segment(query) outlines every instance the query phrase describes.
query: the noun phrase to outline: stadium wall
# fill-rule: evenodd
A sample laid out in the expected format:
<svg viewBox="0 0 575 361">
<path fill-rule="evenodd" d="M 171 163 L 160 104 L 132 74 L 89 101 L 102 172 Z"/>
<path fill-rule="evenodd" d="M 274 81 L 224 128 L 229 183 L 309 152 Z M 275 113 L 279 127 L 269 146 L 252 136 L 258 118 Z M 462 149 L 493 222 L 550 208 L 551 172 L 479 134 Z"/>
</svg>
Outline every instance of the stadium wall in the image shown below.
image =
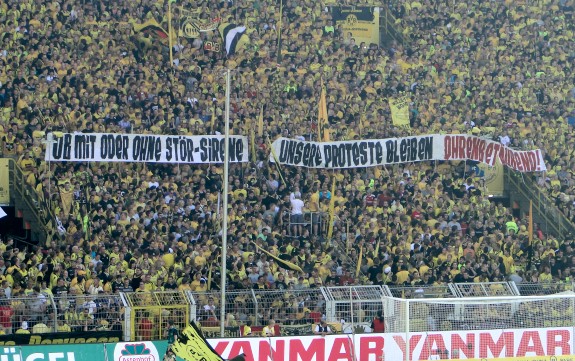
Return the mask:
<svg viewBox="0 0 575 361">
<path fill-rule="evenodd" d="M 487 330 L 415 333 L 409 334 L 409 342 L 406 342 L 406 334 L 396 333 L 370 334 L 341 334 L 337 335 L 293 337 L 214 339 L 208 340 L 215 350 L 225 358 L 244 353 L 247 361 L 334 361 L 338 360 L 361 361 L 465 359 L 472 360 L 574 361 L 574 328 L 562 328 Z M 5 346 L 0 349 L 0 361 L 158 361 L 162 359 L 167 347 L 166 341 L 138 341 L 118 343 L 23 346 Z M 405 354 L 406 344 L 409 344 L 409 358 Z"/>
</svg>

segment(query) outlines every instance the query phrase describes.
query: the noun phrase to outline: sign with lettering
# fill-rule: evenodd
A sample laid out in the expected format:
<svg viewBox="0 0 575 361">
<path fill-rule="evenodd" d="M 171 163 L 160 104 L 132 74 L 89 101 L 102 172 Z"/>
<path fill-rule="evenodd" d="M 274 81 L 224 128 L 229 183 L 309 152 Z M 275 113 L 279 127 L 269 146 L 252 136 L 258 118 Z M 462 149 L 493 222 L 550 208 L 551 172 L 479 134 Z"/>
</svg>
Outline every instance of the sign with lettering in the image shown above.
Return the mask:
<svg viewBox="0 0 575 361">
<path fill-rule="evenodd" d="M 334 142 L 308 142 L 285 138 L 279 138 L 273 142 L 269 161 L 276 162 L 275 157 L 280 164 L 316 168 L 326 168 L 335 169 L 380 166 L 411 162 L 442 160 L 468 160 L 475 161 L 492 166 L 499 160 L 503 165 L 522 172 L 546 171 L 546 167 L 540 150 L 520 151 L 508 147 L 498 142 L 464 134 L 456 135 L 427 135 L 398 138 L 361 140 Z"/>
<path fill-rule="evenodd" d="M 224 163 L 224 155 L 225 137 L 216 135 L 186 136 L 97 133 L 66 133 L 59 137 L 54 137 L 54 141 L 48 145 L 45 157 L 45 161 L 99 162 L 140 162 L 163 163 Z M 229 162 L 248 162 L 248 154 L 247 137 L 233 135 L 229 137 Z"/>
<path fill-rule="evenodd" d="M 53 333 L 31 334 L 16 333 L 8 335 L 0 335 L 0 344 L 5 346 L 22 345 L 51 345 L 76 344 L 114 343 L 122 340 L 122 331 L 80 331 L 78 332 L 63 332 Z"/>
</svg>

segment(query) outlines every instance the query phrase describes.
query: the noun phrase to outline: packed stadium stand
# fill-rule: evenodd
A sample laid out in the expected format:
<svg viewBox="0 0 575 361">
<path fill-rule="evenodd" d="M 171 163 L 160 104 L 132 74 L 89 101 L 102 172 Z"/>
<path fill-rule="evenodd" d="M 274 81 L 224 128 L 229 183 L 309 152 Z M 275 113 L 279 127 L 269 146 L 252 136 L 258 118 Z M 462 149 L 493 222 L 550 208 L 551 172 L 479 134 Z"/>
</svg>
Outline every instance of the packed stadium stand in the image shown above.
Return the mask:
<svg viewBox="0 0 575 361">
<path fill-rule="evenodd" d="M 359 45 L 332 23 L 328 2 L 283 1 L 281 22 L 279 3 L 271 0 L 177 1 L 178 5 L 246 25 L 249 43 L 232 55 L 205 50 L 202 44 L 220 35 L 208 33 L 193 41 L 178 39 L 173 49 L 174 65 L 170 64 L 169 49 L 161 39 L 134 31 L 134 25 L 151 20 L 167 25 L 167 2 L 146 0 L 88 1 L 7 0 L 0 3 L 0 123 L 1 155 L 15 160 L 50 218 L 48 237 L 35 246 L 16 248 L 8 237 L 1 242 L 3 305 L 14 308 L 10 319 L 0 322 L 7 333 L 42 323 L 42 316 L 59 309 L 58 329 L 118 329 L 123 315 L 115 293 L 132 293 L 134 304 L 146 304 L 148 292 L 176 290 L 206 293 L 219 288 L 221 244 L 221 191 L 224 180 L 230 182 L 228 273 L 229 292 L 237 292 L 226 324 L 244 323 L 242 289 L 285 289 L 285 296 L 270 296 L 265 313 L 253 320 L 262 327 L 272 316 L 279 322 L 317 321 L 326 310 L 314 302 L 314 288 L 340 285 L 439 286 L 449 283 L 520 281 L 541 283 L 570 282 L 575 274 L 574 239 L 554 236 L 535 227 L 535 241 L 529 242 L 528 217 L 490 198 L 481 176 L 472 162 L 434 162 L 332 171 L 276 166 L 268 162 L 270 143 L 279 136 L 317 141 L 317 103 L 323 81 L 327 90 L 329 130 L 332 140 L 372 139 L 422 134 L 472 134 L 498 141 L 517 149 L 543 149 L 548 171 L 532 175 L 570 220 L 575 222 L 574 145 L 575 104 L 573 0 L 436 2 L 392 0 L 387 4 L 402 39 L 383 47 Z M 231 134 L 249 135 L 264 107 L 264 135 L 255 137 L 256 158 L 248 164 L 231 164 L 229 180 L 223 179 L 222 165 L 44 162 L 47 133 L 116 133 L 198 135 L 224 133 L 225 69 L 232 69 Z M 404 91 L 410 95 L 410 127 L 394 127 L 386 99 Z M 218 322 L 218 300 L 204 296 L 199 318 L 209 326 Z M 305 203 L 305 226 L 289 223 L 295 195 Z M 254 244 L 302 268 L 303 272 L 282 269 Z M 327 239 L 330 199 L 336 199 L 333 238 Z M 33 313 L 9 301 L 17 297 L 32 297 Z M 140 312 L 138 319 L 155 319 L 161 314 Z M 47 305 L 38 300 L 44 294 L 55 300 Z M 312 296 L 293 296 L 296 289 Z"/>
</svg>

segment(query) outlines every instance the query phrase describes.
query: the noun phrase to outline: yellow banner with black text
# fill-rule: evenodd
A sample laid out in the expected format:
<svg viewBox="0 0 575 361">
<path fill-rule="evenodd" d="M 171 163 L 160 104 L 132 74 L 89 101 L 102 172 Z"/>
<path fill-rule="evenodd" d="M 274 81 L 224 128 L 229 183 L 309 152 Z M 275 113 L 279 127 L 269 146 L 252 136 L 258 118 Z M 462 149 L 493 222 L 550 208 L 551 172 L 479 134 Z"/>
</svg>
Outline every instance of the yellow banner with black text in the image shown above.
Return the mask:
<svg viewBox="0 0 575 361">
<path fill-rule="evenodd" d="M 378 7 L 360 6 L 351 7 L 347 6 L 334 6 L 332 9 L 332 17 L 337 26 L 341 26 L 344 33 L 344 38 L 347 38 L 350 33 L 355 42 L 356 45 L 361 45 L 363 42 L 365 47 L 371 44 L 379 45 L 379 14 L 380 12 Z"/>
</svg>

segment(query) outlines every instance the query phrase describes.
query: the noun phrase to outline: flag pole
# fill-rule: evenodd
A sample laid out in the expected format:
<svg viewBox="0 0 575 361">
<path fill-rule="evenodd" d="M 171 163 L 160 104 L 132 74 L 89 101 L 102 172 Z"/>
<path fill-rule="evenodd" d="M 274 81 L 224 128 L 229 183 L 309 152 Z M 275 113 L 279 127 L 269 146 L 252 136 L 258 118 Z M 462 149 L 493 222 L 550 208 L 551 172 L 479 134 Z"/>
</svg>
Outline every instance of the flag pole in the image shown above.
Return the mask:
<svg viewBox="0 0 575 361">
<path fill-rule="evenodd" d="M 283 0 L 280 0 L 280 9 L 279 13 L 278 30 L 277 49 L 277 62 L 280 63 L 282 59 L 281 54 L 281 33 L 282 29 L 283 11 Z"/>
<path fill-rule="evenodd" d="M 168 35 L 169 39 L 168 40 L 169 46 L 170 66 L 171 67 L 173 67 L 173 41 L 172 34 L 173 36 L 172 21 L 172 10 L 171 3 L 172 5 L 172 0 L 168 0 Z"/>
<path fill-rule="evenodd" d="M 529 245 L 532 247 L 534 233 L 533 224 L 533 204 L 532 200 L 530 200 L 529 207 L 529 220 L 528 229 L 529 241 Z"/>
<path fill-rule="evenodd" d="M 221 312 L 220 321 L 220 329 L 221 337 L 224 337 L 225 329 L 224 321 L 226 317 L 226 302 L 225 298 L 227 266 L 226 262 L 227 256 L 227 239 L 228 217 L 228 202 L 229 154 L 229 138 L 230 104 L 230 80 L 231 76 L 230 69 L 227 69 L 226 80 L 225 122 L 225 133 L 224 156 L 223 194 L 223 210 L 222 233 L 222 244 L 221 267 L 221 290 L 221 301 L 220 308 Z"/>
</svg>

